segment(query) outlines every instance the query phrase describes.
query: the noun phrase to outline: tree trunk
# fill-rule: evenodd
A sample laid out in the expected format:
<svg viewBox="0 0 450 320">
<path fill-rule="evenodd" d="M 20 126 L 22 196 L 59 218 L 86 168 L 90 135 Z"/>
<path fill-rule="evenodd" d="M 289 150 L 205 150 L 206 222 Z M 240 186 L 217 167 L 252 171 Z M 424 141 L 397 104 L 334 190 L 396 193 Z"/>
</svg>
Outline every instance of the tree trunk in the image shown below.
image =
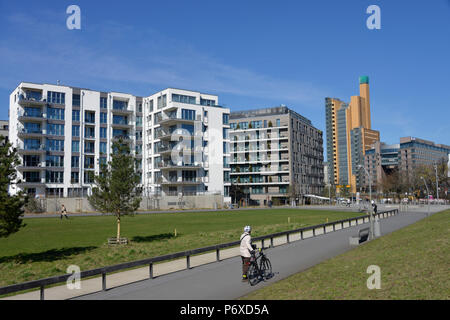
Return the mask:
<svg viewBox="0 0 450 320">
<path fill-rule="evenodd" d="M 117 243 L 121 242 L 120 241 L 120 214 L 117 218 Z"/>
</svg>

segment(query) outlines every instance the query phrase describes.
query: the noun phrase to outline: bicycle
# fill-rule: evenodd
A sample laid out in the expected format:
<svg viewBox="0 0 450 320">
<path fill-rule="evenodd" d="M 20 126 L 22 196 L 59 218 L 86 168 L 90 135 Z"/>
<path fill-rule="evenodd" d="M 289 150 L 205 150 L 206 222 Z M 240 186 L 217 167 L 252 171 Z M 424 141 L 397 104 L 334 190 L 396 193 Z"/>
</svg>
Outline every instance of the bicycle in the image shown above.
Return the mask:
<svg viewBox="0 0 450 320">
<path fill-rule="evenodd" d="M 260 247 L 258 256 L 253 252 L 250 261 L 250 265 L 247 273 L 247 277 L 249 282 L 252 286 L 259 282 L 261 278 L 264 280 L 270 279 L 273 276 L 271 263 L 264 253 L 264 249 Z M 256 245 L 251 245 L 254 246 L 254 251 L 256 251 Z M 259 259 L 259 265 L 257 264 Z"/>
</svg>

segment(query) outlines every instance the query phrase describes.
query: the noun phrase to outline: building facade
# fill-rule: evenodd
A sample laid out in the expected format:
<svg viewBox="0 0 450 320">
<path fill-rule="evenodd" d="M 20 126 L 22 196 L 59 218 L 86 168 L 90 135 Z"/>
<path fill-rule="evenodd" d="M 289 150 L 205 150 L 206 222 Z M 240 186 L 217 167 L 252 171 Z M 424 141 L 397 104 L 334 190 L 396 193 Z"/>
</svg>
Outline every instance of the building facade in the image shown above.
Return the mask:
<svg viewBox="0 0 450 320">
<path fill-rule="evenodd" d="M 5 120 L 0 120 L 0 135 L 6 137 L 6 139 L 8 139 L 9 133 L 9 121 Z"/>
<path fill-rule="evenodd" d="M 329 164 L 328 171 L 330 182 L 339 189 L 344 187 L 349 188 L 350 192 L 355 193 L 358 187 L 364 184 L 364 172 L 359 169 L 359 165 L 363 165 L 365 152 L 369 149 L 373 143 L 380 140 L 380 135 L 378 131 L 371 129 L 370 99 L 369 86 L 369 79 L 366 75 L 359 78 L 360 88 L 360 96 L 352 96 L 349 103 L 344 102 L 336 98 L 326 98 L 325 103 L 327 142 L 327 160 Z"/>
<path fill-rule="evenodd" d="M 450 146 L 439 144 L 426 140 L 413 137 L 402 137 L 399 144 L 388 145 L 382 142 L 378 142 L 374 143 L 371 149 L 367 150 L 364 160 L 364 165 L 366 169 L 371 174 L 373 189 L 383 193 L 382 186 L 382 182 L 383 178 L 391 174 L 397 170 L 403 178 L 412 177 L 416 168 L 422 165 L 431 166 L 443 161 L 447 160 L 450 154 Z M 369 187 L 367 178 L 365 181 L 365 187 Z"/>
<path fill-rule="evenodd" d="M 304 196 L 313 194 L 318 195 L 323 193 L 323 133 L 312 125 L 311 121 L 284 106 L 260 109 L 238 112 L 231 112 L 230 117 L 230 139 L 231 169 L 230 178 L 232 183 L 243 188 L 247 203 L 253 205 L 266 205 L 271 201 L 275 204 L 299 203 L 304 201 Z"/>
<path fill-rule="evenodd" d="M 141 97 L 119 92 L 103 92 L 61 85 L 27 83 L 23 82 L 10 95 L 10 113 L 9 140 L 18 150 L 22 163 L 18 168 L 18 188 L 41 197 L 78 197 L 88 195 L 93 185 L 93 174 L 99 174 L 100 163 L 105 163 L 111 159 L 113 141 L 121 139 L 129 144 L 136 161 L 137 170 L 141 173 L 141 184 L 145 194 L 173 195 L 196 194 L 208 192 L 224 193 L 224 159 L 223 146 L 228 120 L 229 110 L 218 106 L 218 97 L 198 92 L 169 88 L 148 97 Z"/>
</svg>

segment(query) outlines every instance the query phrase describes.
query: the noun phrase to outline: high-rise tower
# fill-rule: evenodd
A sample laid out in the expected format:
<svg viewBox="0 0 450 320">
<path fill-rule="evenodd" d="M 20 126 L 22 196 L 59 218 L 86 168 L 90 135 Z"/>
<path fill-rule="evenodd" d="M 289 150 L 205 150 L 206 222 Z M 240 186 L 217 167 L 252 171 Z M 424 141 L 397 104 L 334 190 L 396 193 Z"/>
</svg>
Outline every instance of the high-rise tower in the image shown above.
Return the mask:
<svg viewBox="0 0 450 320">
<path fill-rule="evenodd" d="M 349 185 L 352 193 L 356 192 L 357 188 L 363 184 L 364 180 L 364 173 L 358 169 L 358 165 L 363 163 L 363 156 L 373 143 L 380 140 L 378 131 L 371 129 L 369 78 L 368 76 L 363 76 L 359 78 L 360 90 L 360 95 L 351 97 L 349 104 L 335 98 L 326 98 L 326 116 L 327 138 L 327 152 L 329 167 L 328 171 L 330 182 L 340 187 Z"/>
</svg>

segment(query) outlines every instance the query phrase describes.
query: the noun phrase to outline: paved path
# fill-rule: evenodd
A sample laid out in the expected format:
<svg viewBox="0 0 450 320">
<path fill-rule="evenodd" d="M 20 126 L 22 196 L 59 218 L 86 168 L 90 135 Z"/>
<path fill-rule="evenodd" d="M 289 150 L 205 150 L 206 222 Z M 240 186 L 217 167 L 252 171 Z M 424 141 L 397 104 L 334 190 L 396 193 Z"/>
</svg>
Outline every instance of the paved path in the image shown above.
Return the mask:
<svg viewBox="0 0 450 320">
<path fill-rule="evenodd" d="M 240 257 L 231 258 L 219 263 L 212 263 L 189 270 L 184 270 L 150 280 L 144 280 L 139 282 L 118 287 L 106 291 L 83 296 L 76 299 L 152 299 L 173 300 L 188 299 L 192 300 L 227 299 L 235 299 L 247 294 L 254 290 L 311 267 L 323 261 L 345 252 L 352 248 L 349 244 L 349 238 L 365 225 L 359 225 L 329 233 L 322 236 L 293 242 L 266 250 L 268 256 L 271 260 L 275 276 L 267 282 L 263 282 L 253 287 L 240 281 L 241 275 L 241 266 Z M 426 217 L 426 212 L 417 212 L 401 213 L 397 216 L 380 220 L 381 231 L 382 235 L 392 232 L 422 219 Z M 443 210 L 441 206 L 432 211 Z"/>
</svg>

